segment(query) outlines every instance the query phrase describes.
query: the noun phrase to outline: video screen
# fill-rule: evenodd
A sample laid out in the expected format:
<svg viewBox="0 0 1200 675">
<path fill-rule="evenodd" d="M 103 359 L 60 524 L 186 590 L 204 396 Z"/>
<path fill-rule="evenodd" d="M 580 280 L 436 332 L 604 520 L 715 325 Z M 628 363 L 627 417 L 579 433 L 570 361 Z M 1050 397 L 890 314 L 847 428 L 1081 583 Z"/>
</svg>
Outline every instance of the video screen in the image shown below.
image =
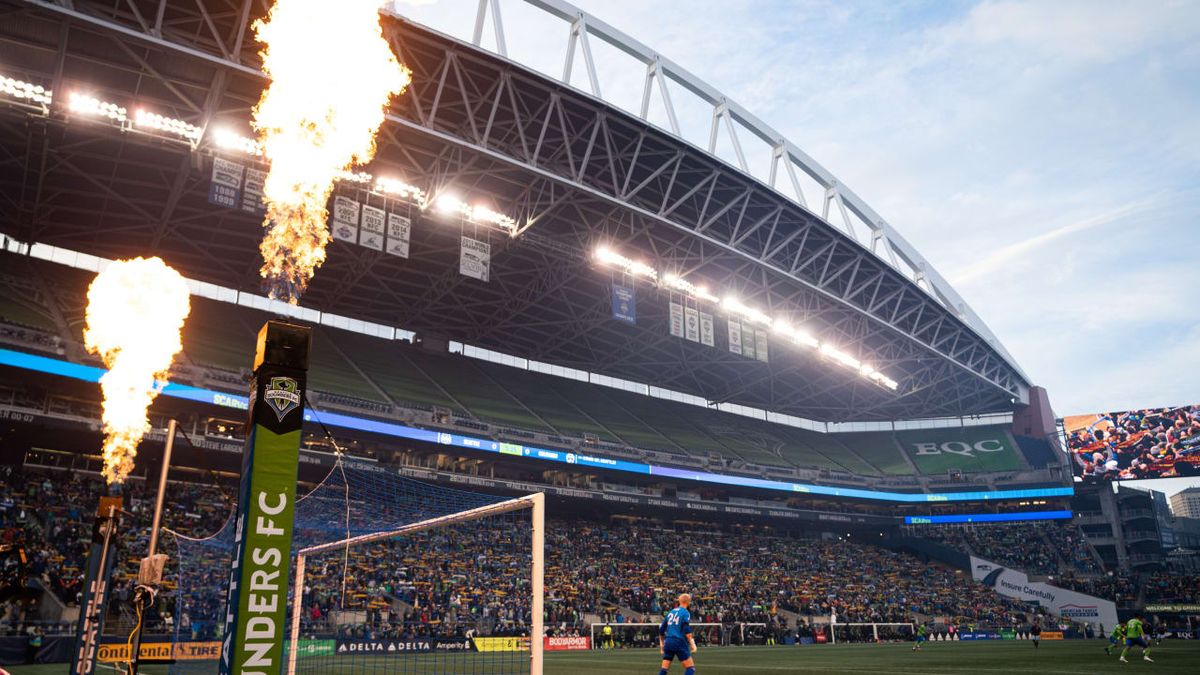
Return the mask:
<svg viewBox="0 0 1200 675">
<path fill-rule="evenodd" d="M 1200 475 L 1200 405 L 1184 406 L 1064 417 L 1064 427 L 1068 449 L 1072 457 L 1076 476 L 1086 481 L 1135 480 Z"/>
</svg>

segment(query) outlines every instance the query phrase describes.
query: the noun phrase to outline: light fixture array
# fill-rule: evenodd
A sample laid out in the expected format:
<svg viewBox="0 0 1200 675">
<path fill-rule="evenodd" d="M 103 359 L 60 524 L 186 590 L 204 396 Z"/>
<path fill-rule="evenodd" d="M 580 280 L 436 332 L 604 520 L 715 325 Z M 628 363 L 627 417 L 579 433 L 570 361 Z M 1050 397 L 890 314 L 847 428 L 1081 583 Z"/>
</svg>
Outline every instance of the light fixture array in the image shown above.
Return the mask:
<svg viewBox="0 0 1200 675">
<path fill-rule="evenodd" d="M 7 98 L 24 103 L 34 103 L 48 107 L 53 101 L 52 91 L 45 89 L 42 85 L 38 85 L 25 81 L 0 75 L 0 94 Z"/>
<path fill-rule="evenodd" d="M 883 387 L 893 391 L 898 390 L 898 382 L 829 342 L 821 341 L 803 328 L 793 326 L 787 320 L 780 318 L 773 319 L 762 311 L 745 303 L 734 295 L 728 295 L 721 299 L 702 285 L 694 283 L 675 273 L 666 273 L 660 277 L 657 271 L 647 263 L 635 260 L 614 250 L 610 246 L 601 245 L 594 250 L 594 258 L 602 265 L 620 270 L 632 276 L 654 280 L 659 286 L 679 292 L 698 301 L 705 301 L 719 306 L 728 314 L 748 323 L 770 329 L 776 335 L 785 338 L 795 345 L 813 350 L 824 358 L 857 373 L 861 376 Z"/>
<path fill-rule="evenodd" d="M 255 139 L 238 133 L 226 127 L 216 126 L 207 131 L 185 120 L 165 116 L 143 108 L 136 109 L 132 117 L 127 107 L 101 99 L 83 91 L 73 91 L 66 98 L 67 111 L 77 115 L 106 119 L 122 129 L 135 129 L 140 132 L 172 137 L 186 141 L 195 148 L 205 136 L 213 147 L 254 157 L 264 157 L 263 145 Z M 362 171 L 346 171 L 339 180 L 362 184 L 374 192 L 408 201 L 425 211 L 432 205 L 442 214 L 454 213 L 473 223 L 497 227 L 512 233 L 516 233 L 517 225 L 513 218 L 482 204 L 470 205 L 449 193 L 443 194 L 436 204 L 431 204 L 424 189 L 394 177 L 373 175 Z M 53 93 L 43 86 L 0 74 L 0 98 L 22 103 L 34 103 L 48 108 L 53 102 Z"/>
</svg>

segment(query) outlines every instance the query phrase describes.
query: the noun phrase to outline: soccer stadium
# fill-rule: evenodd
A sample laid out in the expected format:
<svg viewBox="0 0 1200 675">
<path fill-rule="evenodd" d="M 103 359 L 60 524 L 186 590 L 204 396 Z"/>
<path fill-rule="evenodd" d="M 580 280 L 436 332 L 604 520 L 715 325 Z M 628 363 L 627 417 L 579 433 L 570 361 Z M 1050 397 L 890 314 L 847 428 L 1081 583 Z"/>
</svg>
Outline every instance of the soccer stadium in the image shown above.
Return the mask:
<svg viewBox="0 0 1200 675">
<path fill-rule="evenodd" d="M 1119 481 L 1200 474 L 1200 406 L 1062 416 L 958 291 L 888 221 L 804 150 L 740 104 L 622 28 L 560 0 L 479 0 L 452 26 L 369 0 L 0 0 L 0 460 L 0 673 L 575 674 L 672 672 L 1089 673 L 1144 666 L 1162 673 L 1196 672 L 1200 632 L 1200 511 Z M 555 34 L 555 71 L 522 61 L 518 33 Z M 636 99 L 618 102 L 608 81 L 618 56 Z"/>
</svg>

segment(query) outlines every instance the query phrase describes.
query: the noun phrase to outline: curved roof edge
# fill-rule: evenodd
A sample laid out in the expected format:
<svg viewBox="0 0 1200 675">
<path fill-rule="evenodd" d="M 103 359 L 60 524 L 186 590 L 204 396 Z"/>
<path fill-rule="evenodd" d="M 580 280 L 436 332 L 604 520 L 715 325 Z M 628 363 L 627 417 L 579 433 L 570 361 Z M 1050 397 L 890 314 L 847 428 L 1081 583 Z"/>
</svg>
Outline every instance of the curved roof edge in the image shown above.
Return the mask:
<svg viewBox="0 0 1200 675">
<path fill-rule="evenodd" d="M 599 39 L 645 65 L 640 117 L 649 123 L 651 97 L 660 97 L 669 126 L 665 131 L 725 162 L 715 151 L 718 137 L 724 135 L 737 155 L 734 166 L 754 180 L 762 181 L 751 170 L 736 130 L 739 126 L 770 149 L 770 164 L 766 169 L 768 186 L 829 224 L 884 261 L 930 295 L 990 345 L 1029 385 L 1033 382 L 982 319 L 923 256 L 879 214 L 820 163 L 761 119 L 714 87 L 636 39 L 563 0 L 521 0 L 525 3 L 565 22 L 567 37 L 561 82 L 621 110 L 622 106 L 603 97 L 589 40 Z M 712 122 L 707 139 L 687 137 L 678 122 L 667 81 L 680 86 L 712 108 Z M 499 0 L 479 0 L 470 42 L 482 50 L 485 27 L 490 26 L 496 48 L 494 53 L 523 67 L 534 68 L 508 54 Z M 579 89 L 570 82 L 577 51 L 583 63 L 590 91 Z M 820 188 L 811 207 L 803 190 L 797 168 Z M 793 195 L 776 185 L 776 179 L 785 175 Z M 859 234 L 858 226 L 864 226 L 868 232 Z M 417 18 L 404 17 L 429 26 Z M 393 9 L 383 12 L 400 15 Z"/>
</svg>

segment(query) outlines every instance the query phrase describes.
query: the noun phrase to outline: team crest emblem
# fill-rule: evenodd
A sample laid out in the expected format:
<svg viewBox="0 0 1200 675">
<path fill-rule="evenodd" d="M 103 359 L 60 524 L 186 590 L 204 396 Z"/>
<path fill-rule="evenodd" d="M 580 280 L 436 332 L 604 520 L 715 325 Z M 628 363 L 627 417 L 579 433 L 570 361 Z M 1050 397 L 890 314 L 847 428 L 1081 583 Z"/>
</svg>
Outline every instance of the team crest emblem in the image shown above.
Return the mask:
<svg viewBox="0 0 1200 675">
<path fill-rule="evenodd" d="M 275 412 L 280 423 L 292 411 L 300 407 L 300 393 L 297 381 L 288 377 L 271 377 L 264 394 L 264 400 Z"/>
</svg>

